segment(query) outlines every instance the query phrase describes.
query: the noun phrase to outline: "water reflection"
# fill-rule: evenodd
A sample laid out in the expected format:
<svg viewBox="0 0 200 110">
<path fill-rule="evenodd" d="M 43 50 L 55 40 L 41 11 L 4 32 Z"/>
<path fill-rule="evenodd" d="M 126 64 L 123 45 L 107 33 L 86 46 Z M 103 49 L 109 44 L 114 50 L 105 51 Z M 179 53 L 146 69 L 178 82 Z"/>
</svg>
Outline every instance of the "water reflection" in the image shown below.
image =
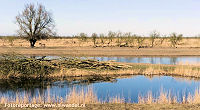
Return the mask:
<svg viewBox="0 0 200 110">
<path fill-rule="evenodd" d="M 181 57 L 182 56 L 178 57 L 138 57 L 134 56 L 136 57 L 132 56 L 134 57 L 87 57 L 87 58 L 91 59 L 95 59 L 101 61 L 106 61 L 113 60 L 119 62 L 135 63 L 143 63 L 158 64 L 169 64 L 173 65 L 180 64 L 200 64 L 200 58 L 199 56 Z M 79 57 L 85 59 L 86 57 Z"/>
<path fill-rule="evenodd" d="M 189 79 L 177 77 L 165 76 L 146 76 L 136 75 L 138 76 L 134 76 L 126 78 L 117 78 L 116 80 L 112 81 L 103 82 L 103 81 L 84 82 L 84 81 L 79 79 L 75 80 L 71 80 L 49 81 L 30 81 L 16 82 L 0 81 L 0 96 L 14 96 L 17 94 L 15 93 L 22 94 L 27 93 L 31 94 L 32 98 L 34 96 L 38 96 L 40 93 L 40 96 L 46 96 L 49 92 L 52 96 L 56 96 L 58 95 L 64 98 L 65 98 L 69 91 L 73 89 L 74 87 L 80 89 L 85 89 L 92 86 L 94 90 L 97 94 L 97 96 L 103 100 L 107 100 L 107 96 L 111 97 L 118 96 L 124 97 L 127 102 L 130 98 L 132 102 L 137 102 L 138 96 L 140 94 L 145 95 L 148 91 L 152 91 L 153 94 L 157 96 L 160 92 L 161 88 L 166 91 L 170 91 L 174 95 L 180 96 L 180 98 L 183 94 L 183 93 L 187 94 L 190 92 L 192 95 L 197 87 L 198 88 L 200 84 L 200 80 L 198 79 Z"/>
</svg>

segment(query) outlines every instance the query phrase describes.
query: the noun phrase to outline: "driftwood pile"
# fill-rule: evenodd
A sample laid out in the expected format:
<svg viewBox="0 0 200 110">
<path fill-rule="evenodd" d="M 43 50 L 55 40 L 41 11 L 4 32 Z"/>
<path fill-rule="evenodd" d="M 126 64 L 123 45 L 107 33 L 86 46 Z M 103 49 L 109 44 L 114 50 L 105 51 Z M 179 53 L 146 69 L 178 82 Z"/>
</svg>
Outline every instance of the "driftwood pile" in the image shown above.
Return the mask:
<svg viewBox="0 0 200 110">
<path fill-rule="evenodd" d="M 54 71 L 59 70 L 62 68 L 70 68 L 85 69 L 104 70 L 116 70 L 125 68 L 129 68 L 129 66 L 127 65 L 118 64 L 111 62 L 102 62 L 95 60 L 87 59 L 69 58 L 62 58 L 53 60 L 49 60 L 44 58 L 36 59 L 38 58 L 30 58 L 22 56 L 9 55 L 5 55 L 0 57 L 0 75 L 4 74 L 5 75 L 12 75 L 10 76 L 17 75 L 33 75 L 42 76 L 47 75 L 54 72 Z"/>
</svg>

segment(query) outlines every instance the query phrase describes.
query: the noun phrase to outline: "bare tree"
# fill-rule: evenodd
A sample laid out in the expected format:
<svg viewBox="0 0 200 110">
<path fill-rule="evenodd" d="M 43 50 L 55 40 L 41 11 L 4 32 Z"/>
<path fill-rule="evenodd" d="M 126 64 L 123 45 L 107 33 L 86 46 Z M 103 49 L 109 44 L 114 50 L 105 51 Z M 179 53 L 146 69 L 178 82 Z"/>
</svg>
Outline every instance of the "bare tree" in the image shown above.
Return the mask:
<svg viewBox="0 0 200 110">
<path fill-rule="evenodd" d="M 137 35 L 136 40 L 138 45 L 138 49 L 143 47 L 143 43 L 145 39 L 144 37 L 138 36 Z"/>
<path fill-rule="evenodd" d="M 86 40 L 87 42 L 87 34 L 83 33 L 80 33 L 79 38 L 80 36 L 81 41 L 85 42 Z"/>
<path fill-rule="evenodd" d="M 172 47 L 176 47 L 177 49 L 176 45 L 182 40 L 183 36 L 182 34 L 172 33 L 170 36 L 170 40 Z"/>
<path fill-rule="evenodd" d="M 151 47 L 154 47 L 155 39 L 159 37 L 160 36 L 159 32 L 155 31 L 154 31 L 150 33 L 150 37 Z"/>
<path fill-rule="evenodd" d="M 164 41 L 167 37 L 167 35 L 164 35 L 159 38 L 160 40 L 160 45 L 162 45 Z"/>
<path fill-rule="evenodd" d="M 131 32 L 128 32 L 124 34 L 125 38 L 125 46 L 129 47 L 132 42 L 133 42 L 131 36 L 132 38 Z"/>
<path fill-rule="evenodd" d="M 116 35 L 117 41 L 116 42 L 119 47 L 120 47 L 120 46 L 122 42 L 122 32 L 118 31 L 117 33 L 116 31 Z"/>
<path fill-rule="evenodd" d="M 44 6 L 40 4 L 36 6 L 33 4 L 27 4 L 26 6 L 25 4 L 25 9 L 17 16 L 16 17 L 16 23 L 19 27 L 18 34 L 21 36 L 19 37 L 23 37 L 30 41 L 30 44 L 32 48 L 34 47 L 37 40 L 44 39 L 55 35 L 54 30 L 54 26 L 55 28 L 54 22 L 52 16 L 52 14 L 46 10 Z"/>
<path fill-rule="evenodd" d="M 113 40 L 116 35 L 116 33 L 111 31 L 109 31 L 108 34 L 109 43 L 107 44 L 111 44 Z"/>
<path fill-rule="evenodd" d="M 96 42 L 98 35 L 95 33 L 93 33 L 91 37 L 92 37 L 92 40 L 94 44 L 94 47 L 96 47 Z"/>
<path fill-rule="evenodd" d="M 105 43 L 104 38 L 105 40 L 105 35 L 104 34 L 100 34 L 99 36 L 101 40 L 101 43 L 104 44 Z"/>
</svg>

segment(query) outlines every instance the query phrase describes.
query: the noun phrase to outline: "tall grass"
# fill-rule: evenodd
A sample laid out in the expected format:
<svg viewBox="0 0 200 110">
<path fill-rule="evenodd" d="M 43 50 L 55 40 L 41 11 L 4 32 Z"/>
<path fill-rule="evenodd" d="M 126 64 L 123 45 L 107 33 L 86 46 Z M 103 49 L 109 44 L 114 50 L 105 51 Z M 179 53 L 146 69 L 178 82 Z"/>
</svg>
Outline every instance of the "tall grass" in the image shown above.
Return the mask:
<svg viewBox="0 0 200 110">
<path fill-rule="evenodd" d="M 31 96 L 31 94 L 27 93 L 25 93 L 21 95 L 17 93 L 16 93 L 15 97 L 11 96 L 4 96 L 0 97 L 0 104 L 11 103 L 22 104 L 35 103 L 33 104 L 56 103 L 66 103 L 89 104 L 102 104 L 106 103 L 119 104 L 127 103 L 123 97 L 117 96 L 111 97 L 107 97 L 108 100 L 100 100 L 101 98 L 97 96 L 92 87 L 88 87 L 85 91 L 83 88 L 80 90 L 74 88 L 65 96 L 67 97 L 62 97 L 58 95 L 54 94 L 56 96 L 54 96 L 50 94 L 50 90 L 48 90 L 48 92 L 45 96 L 41 96 L 40 94 L 36 96 Z M 149 91 L 146 95 L 142 96 L 143 95 L 138 95 L 138 102 L 127 102 L 129 103 L 148 104 L 200 104 L 200 90 L 198 87 L 193 94 L 189 93 L 186 95 L 181 96 L 183 97 L 177 97 L 176 95 L 172 95 L 170 91 L 166 92 L 165 92 L 161 90 L 159 96 L 154 97 L 151 91 Z"/>
<path fill-rule="evenodd" d="M 100 99 L 99 101 L 96 95 L 93 91 L 93 88 L 89 87 L 88 86 L 87 90 L 81 89 L 80 91 L 77 89 L 73 88 L 66 96 L 67 97 L 62 97 L 58 95 L 54 94 L 56 96 L 52 96 L 50 93 L 50 90 L 48 90 L 46 95 L 42 96 L 40 94 L 36 96 L 32 96 L 30 93 L 26 93 L 26 92 L 23 94 L 16 93 L 15 97 L 11 96 L 2 96 L 0 99 L 0 104 L 11 103 L 21 104 L 36 103 L 41 103 L 39 104 L 48 103 L 68 103 L 87 104 L 91 104 L 100 103 Z"/>
<path fill-rule="evenodd" d="M 151 104 L 155 103 L 162 104 L 171 104 L 178 103 L 177 96 L 172 96 L 170 92 L 169 90 L 169 92 L 165 92 L 161 91 L 159 96 L 157 97 L 155 97 L 153 96 L 151 91 L 145 96 L 143 96 L 139 95 L 138 98 L 138 103 L 143 104 Z"/>
<path fill-rule="evenodd" d="M 154 104 L 152 103 L 157 104 L 173 104 L 177 103 L 184 104 L 200 104 L 200 89 L 198 88 L 197 87 L 193 95 L 190 94 L 192 93 L 188 93 L 187 98 L 185 94 L 179 99 L 178 98 L 175 94 L 174 97 L 169 90 L 169 92 L 165 92 L 161 91 L 159 96 L 157 97 L 153 97 L 152 92 L 150 92 L 145 96 L 143 96 L 139 95 L 138 98 L 138 103 L 143 104 Z M 181 102 L 180 100 L 181 98 Z"/>
<path fill-rule="evenodd" d="M 122 66 L 127 68 L 124 68 L 116 70 L 92 70 L 86 69 L 88 70 L 82 69 L 66 69 L 64 68 L 59 71 L 56 73 L 50 74 L 49 77 L 56 77 L 77 76 L 93 76 L 98 75 L 102 76 L 123 75 L 145 75 L 149 76 L 156 75 L 162 75 L 175 76 L 186 77 L 195 78 L 199 78 L 200 76 L 200 68 L 199 66 L 189 65 L 169 65 L 151 64 L 132 64 L 130 65 L 126 65 Z"/>
<path fill-rule="evenodd" d="M 4 45 L 4 44 L 6 41 L 9 42 L 9 45 L 12 46 L 14 45 L 14 40 L 15 40 L 19 37 L 15 36 L 2 36 L 4 37 L 0 37 L 1 40 L 2 38 L 3 42 L 3 47 Z"/>
<path fill-rule="evenodd" d="M 90 87 L 88 88 L 87 88 L 86 92 L 82 89 L 79 91 L 77 91 L 74 87 L 72 90 L 66 97 L 66 98 L 65 102 L 68 103 L 80 103 L 89 104 L 93 103 L 92 104 L 96 103 L 100 103 L 100 102 L 97 97 L 93 90 L 94 89 Z"/>
</svg>

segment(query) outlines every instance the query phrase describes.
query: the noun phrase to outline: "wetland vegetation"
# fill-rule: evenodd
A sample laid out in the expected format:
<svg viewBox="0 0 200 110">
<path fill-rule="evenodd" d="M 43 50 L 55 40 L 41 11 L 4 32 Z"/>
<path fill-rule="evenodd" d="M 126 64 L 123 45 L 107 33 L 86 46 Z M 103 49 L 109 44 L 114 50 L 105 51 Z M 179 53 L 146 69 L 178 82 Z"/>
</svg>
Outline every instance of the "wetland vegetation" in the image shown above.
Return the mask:
<svg viewBox="0 0 200 110">
<path fill-rule="evenodd" d="M 98 83 L 102 83 L 106 82 L 110 83 L 114 83 L 120 79 L 118 78 L 134 77 L 131 75 L 143 75 L 150 78 L 156 75 L 161 76 L 180 77 L 184 77 L 199 80 L 200 76 L 200 68 L 197 63 L 197 65 L 191 65 L 187 64 L 179 65 L 154 64 L 132 63 L 119 62 L 107 61 L 100 61 L 93 59 L 82 58 L 74 57 L 58 57 L 55 59 L 50 59 L 43 57 L 30 57 L 22 55 L 16 54 L 3 54 L 0 58 L 0 67 L 2 90 L 1 92 L 10 90 L 14 90 L 18 91 L 18 87 L 23 88 L 26 90 L 34 88 L 43 88 L 40 90 L 46 89 L 55 82 L 64 81 L 68 82 L 63 84 L 73 88 L 75 84 L 76 85 L 88 85 Z M 17 103 L 68 103 L 73 103 L 98 104 L 102 104 L 107 103 L 112 104 L 121 103 L 119 104 L 128 103 L 132 103 L 134 102 L 127 102 L 127 97 L 125 98 L 120 95 L 112 96 L 102 99 L 97 97 L 94 92 L 95 89 L 87 89 L 90 91 L 81 90 L 74 88 L 70 93 L 67 92 L 68 96 L 66 96 L 64 100 L 63 97 L 51 97 L 45 93 L 45 96 L 42 97 L 37 95 L 34 98 L 27 94 L 21 94 L 18 96 L 8 98 L 8 96 L 1 96 L 1 103 L 10 103 L 8 102 Z M 199 90 L 197 84 L 194 91 L 192 93 L 188 93 L 179 97 L 169 91 L 160 91 L 160 95 L 155 97 L 151 92 L 146 92 L 146 94 L 141 95 L 137 94 L 137 102 L 134 103 L 142 104 L 160 104 L 164 103 L 169 104 L 198 104 L 199 96 Z M 11 87 L 9 88 L 5 86 L 2 85 L 8 85 Z M 50 92 L 52 95 L 56 95 Z"/>
<path fill-rule="evenodd" d="M 16 36 L 0 36 L 0 104 L 7 104 L 11 103 L 20 104 L 71 104 L 75 103 L 80 104 L 86 104 L 86 109 L 95 108 L 106 108 L 106 106 L 119 109 L 140 109 L 147 108 L 156 109 L 156 107 L 171 109 L 179 108 L 186 109 L 190 107 L 197 109 L 200 103 L 200 69 L 199 62 L 196 64 L 186 64 L 180 61 L 176 61 L 172 58 L 170 62 L 166 63 L 157 62 L 150 58 L 151 62 L 143 56 L 151 57 L 162 56 L 173 57 L 182 56 L 190 56 L 193 58 L 200 55 L 200 41 L 199 36 L 187 37 L 174 32 L 168 35 L 163 35 L 157 31 L 153 31 L 148 35 L 144 36 L 135 34 L 130 32 L 110 31 L 106 34 L 93 33 L 89 35 L 83 32 L 72 36 L 58 36 L 55 32 L 55 24 L 51 13 L 42 5 L 26 4 L 24 10 L 16 16 L 16 23 L 19 28 Z M 105 60 L 101 60 L 102 56 L 111 57 L 122 56 L 137 57 L 137 61 L 129 59 L 122 61 Z M 54 59 L 49 59 L 45 57 L 48 55 L 59 55 Z M 88 59 L 88 56 L 93 57 L 95 56 L 100 58 Z M 139 61 L 140 57 L 145 61 Z M 37 56 L 43 55 L 41 57 L 32 57 Z"/>
<path fill-rule="evenodd" d="M 122 63 L 110 61 L 101 61 L 89 59 L 82 59 L 75 57 L 61 57 L 57 59 L 36 58 L 24 57 L 26 56 L 21 55 L 9 54 L 5 54 L 0 57 L 1 79 L 18 78 L 59 78 L 72 77 L 89 76 L 93 76 L 98 77 L 96 76 L 129 75 L 173 75 L 187 77 L 192 77 L 199 78 L 200 76 L 199 71 L 200 73 L 200 67 L 197 65 L 188 65 L 190 64 L 182 65 L 173 65 L 153 64 L 131 63 Z"/>
</svg>

